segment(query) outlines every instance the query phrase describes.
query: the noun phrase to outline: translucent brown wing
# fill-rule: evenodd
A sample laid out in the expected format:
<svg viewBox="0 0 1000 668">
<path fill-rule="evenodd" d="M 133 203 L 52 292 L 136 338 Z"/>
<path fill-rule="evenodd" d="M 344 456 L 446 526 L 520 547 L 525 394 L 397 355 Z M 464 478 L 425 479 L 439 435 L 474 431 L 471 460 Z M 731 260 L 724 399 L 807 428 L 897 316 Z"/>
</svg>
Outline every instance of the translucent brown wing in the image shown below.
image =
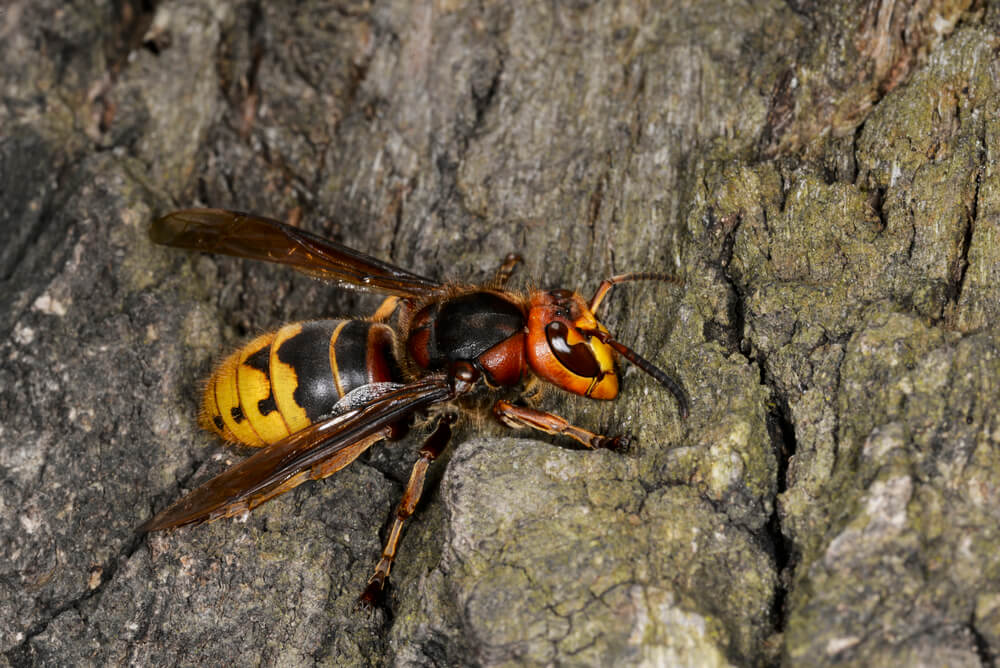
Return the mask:
<svg viewBox="0 0 1000 668">
<path fill-rule="evenodd" d="M 236 256 L 289 265 L 312 276 L 358 287 L 405 297 L 427 296 L 443 291 L 444 287 L 439 281 L 426 278 L 344 246 L 272 219 L 245 213 L 218 209 L 192 209 L 173 212 L 154 221 L 150 229 L 150 237 L 155 243 L 182 248 Z"/>
<path fill-rule="evenodd" d="M 381 387 L 368 386 L 364 402 L 357 407 L 339 415 L 316 423 L 264 449 L 221 473 L 162 511 L 137 529 L 141 533 L 237 515 L 249 510 L 309 479 L 323 478 L 343 468 L 374 443 L 384 438 L 391 425 L 405 419 L 418 410 L 453 398 L 454 394 L 447 379 L 442 375 L 433 375 L 404 386 L 385 384 Z"/>
</svg>

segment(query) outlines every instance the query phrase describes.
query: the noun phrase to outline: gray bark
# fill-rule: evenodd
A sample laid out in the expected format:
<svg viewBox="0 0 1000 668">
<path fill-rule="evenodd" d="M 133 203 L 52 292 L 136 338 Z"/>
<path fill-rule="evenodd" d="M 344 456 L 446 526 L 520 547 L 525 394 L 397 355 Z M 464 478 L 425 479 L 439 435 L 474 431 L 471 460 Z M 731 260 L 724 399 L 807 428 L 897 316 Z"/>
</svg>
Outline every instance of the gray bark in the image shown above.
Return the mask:
<svg viewBox="0 0 1000 668">
<path fill-rule="evenodd" d="M 194 664 L 335 665 L 992 665 L 1000 644 L 1000 329 L 1000 177 L 1000 14 L 988 1 L 611 3 L 315 2 L 77 2 L 14 0 L 0 7 L 0 309 L 0 656 L 10 665 Z M 464 281 L 485 281 L 508 251 L 525 256 L 514 287 L 570 287 L 588 296 L 602 278 L 627 270 L 669 271 L 685 277 L 684 289 L 654 283 L 616 287 L 601 317 L 615 336 L 679 378 L 691 396 L 691 417 L 682 421 L 668 392 L 625 364 L 620 399 L 600 403 L 548 390 L 539 404 L 597 432 L 632 436 L 627 453 L 571 449 L 558 439 L 507 431 L 487 420 L 464 422 L 405 535 L 385 611 L 368 616 L 353 609 L 420 443 L 419 429 L 406 440 L 379 446 L 343 472 L 270 502 L 248 516 L 140 539 L 133 527 L 243 455 L 196 428 L 199 383 L 223 355 L 258 333 L 298 319 L 371 313 L 378 298 L 336 289 L 277 267 L 153 246 L 145 233 L 155 215 L 195 205 L 237 208 L 282 218 L 420 273 Z"/>
</svg>

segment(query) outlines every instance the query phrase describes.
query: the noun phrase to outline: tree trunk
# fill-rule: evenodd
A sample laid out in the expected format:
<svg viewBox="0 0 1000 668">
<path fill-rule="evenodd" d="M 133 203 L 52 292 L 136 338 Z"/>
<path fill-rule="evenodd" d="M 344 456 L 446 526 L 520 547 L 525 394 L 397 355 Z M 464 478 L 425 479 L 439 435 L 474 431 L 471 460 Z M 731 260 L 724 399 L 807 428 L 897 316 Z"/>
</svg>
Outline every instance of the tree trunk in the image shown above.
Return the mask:
<svg viewBox="0 0 1000 668">
<path fill-rule="evenodd" d="M 338 2 L 13 2 L 0 6 L 0 230 L 0 329 L 0 649 L 12 665 L 149 664 L 506 665 L 991 665 L 1000 646 L 1000 318 L 1000 12 L 986 0 L 722 2 Z M 682 420 L 670 392 L 625 362 L 619 399 L 601 403 L 548 389 L 536 404 L 592 431 L 631 438 L 628 452 L 575 450 L 563 439 L 507 430 L 490 420 L 462 421 L 402 542 L 384 610 L 363 615 L 353 605 L 373 567 L 423 434 L 380 445 L 334 477 L 300 487 L 238 520 L 137 537 L 134 526 L 244 455 L 196 427 L 201 380 L 238 344 L 288 321 L 372 313 L 378 297 L 333 287 L 278 267 L 156 246 L 146 236 L 153 217 L 191 205 L 235 208 L 283 219 L 422 274 L 462 282 L 485 282 L 509 251 L 525 256 L 512 286 L 571 287 L 588 298 L 602 278 L 629 271 L 674 272 L 685 286 L 648 282 L 617 286 L 600 315 L 618 339 L 680 380 L 690 396 L 691 416 Z"/>
</svg>

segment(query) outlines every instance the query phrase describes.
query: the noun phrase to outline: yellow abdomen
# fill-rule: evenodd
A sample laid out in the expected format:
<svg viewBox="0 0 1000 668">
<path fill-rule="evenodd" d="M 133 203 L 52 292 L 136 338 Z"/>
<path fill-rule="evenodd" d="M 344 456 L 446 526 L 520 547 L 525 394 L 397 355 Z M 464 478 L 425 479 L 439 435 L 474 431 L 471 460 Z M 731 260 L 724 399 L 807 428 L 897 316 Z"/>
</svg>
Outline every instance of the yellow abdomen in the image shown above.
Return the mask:
<svg viewBox="0 0 1000 668">
<path fill-rule="evenodd" d="M 321 320 L 289 324 L 276 331 L 260 336 L 225 358 L 208 380 L 202 402 L 201 425 L 226 440 L 257 447 L 274 443 L 330 414 L 336 402 L 348 392 L 360 386 L 375 382 L 399 381 L 399 374 L 392 355 L 393 332 L 387 325 L 358 320 Z"/>
</svg>

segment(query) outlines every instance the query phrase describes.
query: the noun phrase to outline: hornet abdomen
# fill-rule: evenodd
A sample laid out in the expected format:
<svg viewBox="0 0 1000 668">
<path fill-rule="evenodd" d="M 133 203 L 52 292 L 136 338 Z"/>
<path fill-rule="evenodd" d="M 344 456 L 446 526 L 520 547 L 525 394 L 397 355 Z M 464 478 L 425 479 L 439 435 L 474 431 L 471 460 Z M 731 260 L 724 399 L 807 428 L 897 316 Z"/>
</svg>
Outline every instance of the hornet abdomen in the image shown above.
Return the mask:
<svg viewBox="0 0 1000 668">
<path fill-rule="evenodd" d="M 361 386 L 377 382 L 401 382 L 400 373 L 393 357 L 393 331 L 387 325 L 360 320 L 317 320 L 289 324 L 276 331 L 261 335 L 225 358 L 207 382 L 202 404 L 202 426 L 226 440 L 257 447 L 274 443 L 329 415 L 336 402 L 347 393 Z"/>
</svg>

